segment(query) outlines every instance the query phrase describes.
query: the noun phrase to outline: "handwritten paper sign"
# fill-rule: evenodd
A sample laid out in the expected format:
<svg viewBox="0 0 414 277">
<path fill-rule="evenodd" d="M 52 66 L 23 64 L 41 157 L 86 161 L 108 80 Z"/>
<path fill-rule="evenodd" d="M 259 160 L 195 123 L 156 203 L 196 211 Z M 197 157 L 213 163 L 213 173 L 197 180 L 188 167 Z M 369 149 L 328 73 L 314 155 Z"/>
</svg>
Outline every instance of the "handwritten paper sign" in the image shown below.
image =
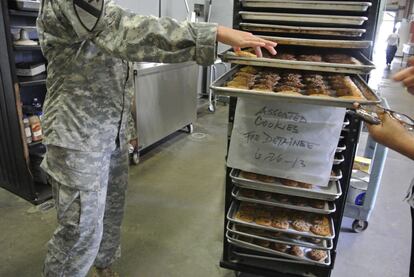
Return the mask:
<svg viewBox="0 0 414 277">
<path fill-rule="evenodd" d="M 343 123 L 346 110 L 342 108 L 328 107 L 313 105 L 282 102 L 272 102 L 239 98 L 237 106 L 228 159 L 228 166 L 251 172 L 294 180 L 320 186 L 327 186 L 330 178 L 333 162 Z"/>
</svg>

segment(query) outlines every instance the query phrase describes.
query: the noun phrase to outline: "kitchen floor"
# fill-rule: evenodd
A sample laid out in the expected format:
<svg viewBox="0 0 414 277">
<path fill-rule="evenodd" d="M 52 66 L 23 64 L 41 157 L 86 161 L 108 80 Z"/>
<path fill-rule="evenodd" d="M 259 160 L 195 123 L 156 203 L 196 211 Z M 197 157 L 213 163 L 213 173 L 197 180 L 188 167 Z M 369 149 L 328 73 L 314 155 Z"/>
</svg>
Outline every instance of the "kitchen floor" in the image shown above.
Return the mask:
<svg viewBox="0 0 414 277">
<path fill-rule="evenodd" d="M 160 276 L 183 277 L 211 277 L 220 276 L 225 277 L 234 276 L 233 272 L 222 269 L 218 265 L 222 252 L 225 161 L 227 126 L 227 107 L 219 105 L 215 114 L 204 113 L 200 115 L 193 135 L 178 133 L 143 156 L 140 165 L 131 167 L 125 218 L 123 228 L 123 239 L 122 258 L 114 265 L 122 277 L 156 277 Z M 352 220 L 345 219 L 338 248 L 338 255 L 333 277 L 355 276 L 374 277 L 382 276 L 391 277 L 408 276 L 411 233 L 411 226 L 408 205 L 402 201 L 409 183 L 414 176 L 414 162 L 390 150 L 376 207 L 370 220 L 368 229 L 364 233 L 357 234 L 350 231 Z M 0 247 L 2 254 L 0 261 L 0 276 L 10 277 L 14 276 L 23 277 L 40 276 L 47 243 L 55 227 L 55 210 L 35 207 L 5 191 L 0 189 Z M 381 83 L 381 95 L 387 98 L 392 108 L 414 116 L 414 97 L 409 95 L 398 85 L 384 79 Z M 394 64 L 393 71 L 397 70 L 398 64 Z M 377 71 L 378 76 L 383 74 Z"/>
</svg>

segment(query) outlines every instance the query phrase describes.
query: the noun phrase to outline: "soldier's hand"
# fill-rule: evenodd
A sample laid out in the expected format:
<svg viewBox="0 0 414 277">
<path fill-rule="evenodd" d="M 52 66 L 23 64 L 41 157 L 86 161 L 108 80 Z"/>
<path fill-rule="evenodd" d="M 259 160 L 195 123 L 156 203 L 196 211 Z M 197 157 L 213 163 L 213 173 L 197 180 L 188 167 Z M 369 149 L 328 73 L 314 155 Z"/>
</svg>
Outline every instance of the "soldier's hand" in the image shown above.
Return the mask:
<svg viewBox="0 0 414 277">
<path fill-rule="evenodd" d="M 396 81 L 401 81 L 406 86 L 409 93 L 414 94 L 414 57 L 411 57 L 408 62 L 409 67 L 398 72 L 393 78 Z"/>
<path fill-rule="evenodd" d="M 221 26 L 219 26 L 217 33 L 217 40 L 222 43 L 232 46 L 236 50 L 240 50 L 240 48 L 250 47 L 254 48 L 258 57 L 263 57 L 262 53 L 261 48 L 262 47 L 268 50 L 272 55 L 276 55 L 276 51 L 274 47 L 276 47 L 277 43 L 260 38 L 250 33 L 229 28 Z"/>
</svg>

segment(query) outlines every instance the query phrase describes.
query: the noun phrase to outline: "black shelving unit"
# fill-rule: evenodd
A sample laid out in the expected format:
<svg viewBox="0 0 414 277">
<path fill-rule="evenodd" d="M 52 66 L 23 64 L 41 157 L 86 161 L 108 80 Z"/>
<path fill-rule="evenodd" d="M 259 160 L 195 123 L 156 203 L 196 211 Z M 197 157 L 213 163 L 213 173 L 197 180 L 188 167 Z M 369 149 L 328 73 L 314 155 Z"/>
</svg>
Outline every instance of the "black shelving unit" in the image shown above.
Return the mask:
<svg viewBox="0 0 414 277">
<path fill-rule="evenodd" d="M 39 204 L 51 198 L 51 187 L 43 179 L 39 166 L 39 155 L 42 151 L 42 142 L 27 144 L 24 131 L 22 105 L 30 105 L 33 96 L 43 100 L 46 93 L 46 72 L 32 77 L 22 77 L 16 75 L 16 63 L 23 62 L 34 62 L 45 61 L 40 50 L 40 46 L 21 46 L 13 45 L 12 29 L 17 29 L 12 26 L 28 26 L 34 31 L 38 12 L 32 11 L 24 11 L 8 8 L 8 0 L 0 1 L 0 50 L 0 89 L 0 127 L 3 131 L 0 135 L 0 186 L 34 204 Z M 36 161 L 36 167 L 32 162 L 32 156 Z"/>
<path fill-rule="evenodd" d="M 220 263 L 221 267 L 233 270 L 240 273 L 248 273 L 254 276 L 289 277 L 310 276 L 329 277 L 334 269 L 337 253 L 336 248 L 338 243 L 350 180 L 352 172 L 353 163 L 357 148 L 362 123 L 359 119 L 347 113 L 346 118 L 350 122 L 349 126 L 342 131 L 341 136 L 342 136 L 341 143 L 346 146 L 346 150 L 342 153 L 344 156 L 344 162 L 334 168 L 342 171 L 342 177 L 340 182 L 342 191 L 342 196 L 335 201 L 336 210 L 332 215 L 336 235 L 333 241 L 333 247 L 331 251 L 331 264 L 328 266 L 322 265 L 300 264 L 286 261 L 267 260 L 256 256 L 263 256 L 263 252 L 245 249 L 230 243 L 226 236 L 228 222 L 227 215 L 232 203 L 235 201 L 232 192 L 235 186 L 230 176 L 231 168 L 227 167 L 226 173 L 225 198 L 223 244 L 223 255 Z M 375 41 L 379 8 L 379 0 L 367 0 L 373 4 L 366 12 L 361 12 L 356 15 L 368 17 L 368 20 L 360 27 L 366 30 L 365 34 L 355 40 L 368 40 Z M 241 10 L 246 11 L 253 10 L 257 11 L 257 9 L 242 7 L 241 0 L 234 0 L 234 5 L 233 16 L 234 14 L 233 27 L 236 29 L 241 29 L 240 24 L 243 21 L 239 14 Z M 228 144 L 228 148 L 230 144 L 232 128 L 234 123 L 237 101 L 237 97 L 230 97 L 228 125 L 229 125 Z M 321 36 L 297 35 L 287 34 L 278 36 L 326 39 L 326 37 Z M 370 59 L 372 58 L 373 46 L 363 50 L 363 54 Z M 271 9 L 270 12 L 283 12 L 298 13 L 298 11 L 290 10 L 283 10 Z M 307 11 L 303 13 L 327 14 L 327 11 Z M 335 12 L 338 15 L 349 15 L 349 12 Z M 338 37 L 337 39 L 350 39 L 345 37 Z M 236 254 L 238 253 L 249 254 L 243 256 Z M 260 12 L 269 12 L 269 10 L 264 9 Z M 267 33 L 255 33 L 257 34 L 270 35 Z M 263 23 L 272 24 L 268 22 L 261 22 Z"/>
<path fill-rule="evenodd" d="M 32 86 L 45 85 L 46 83 L 46 79 L 47 75 L 46 73 L 42 73 L 40 74 L 35 76 L 29 77 L 18 76 L 18 82 L 21 87 Z"/>
</svg>

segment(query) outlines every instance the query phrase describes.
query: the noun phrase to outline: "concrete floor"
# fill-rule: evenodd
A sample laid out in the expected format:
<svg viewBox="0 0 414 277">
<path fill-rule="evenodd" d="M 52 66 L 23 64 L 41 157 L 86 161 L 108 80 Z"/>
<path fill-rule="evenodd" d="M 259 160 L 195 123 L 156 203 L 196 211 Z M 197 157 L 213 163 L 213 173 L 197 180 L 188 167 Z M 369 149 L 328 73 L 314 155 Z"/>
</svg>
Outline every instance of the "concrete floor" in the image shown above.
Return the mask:
<svg viewBox="0 0 414 277">
<path fill-rule="evenodd" d="M 221 269 L 218 265 L 221 255 L 223 223 L 224 177 L 224 159 L 227 128 L 227 108 L 220 106 L 215 114 L 202 114 L 195 126 L 195 134 L 191 136 L 184 133 L 175 134 L 170 140 L 151 151 L 143 157 L 141 165 L 131 168 L 125 220 L 123 227 L 123 257 L 114 265 L 123 277 L 156 277 L 160 276 L 183 277 L 225 277 L 234 276 L 233 272 Z M 408 206 L 402 201 L 410 180 L 414 175 L 414 162 L 390 151 L 376 208 L 373 213 L 368 230 L 360 234 L 348 232 L 352 220 L 345 219 L 343 231 L 339 242 L 337 263 L 333 273 L 334 277 L 360 276 L 367 277 L 399 277 L 408 276 L 411 225 Z M 31 277 L 40 275 L 47 242 L 55 227 L 55 213 L 53 209 L 45 211 L 33 206 L 5 191 L 0 189 L 0 248 L 2 252 L 0 260 L 0 276 L 11 277 Z M 393 108 L 414 116 L 414 98 L 403 92 L 398 85 L 385 81 L 382 86 L 381 94 L 387 98 Z"/>
</svg>

